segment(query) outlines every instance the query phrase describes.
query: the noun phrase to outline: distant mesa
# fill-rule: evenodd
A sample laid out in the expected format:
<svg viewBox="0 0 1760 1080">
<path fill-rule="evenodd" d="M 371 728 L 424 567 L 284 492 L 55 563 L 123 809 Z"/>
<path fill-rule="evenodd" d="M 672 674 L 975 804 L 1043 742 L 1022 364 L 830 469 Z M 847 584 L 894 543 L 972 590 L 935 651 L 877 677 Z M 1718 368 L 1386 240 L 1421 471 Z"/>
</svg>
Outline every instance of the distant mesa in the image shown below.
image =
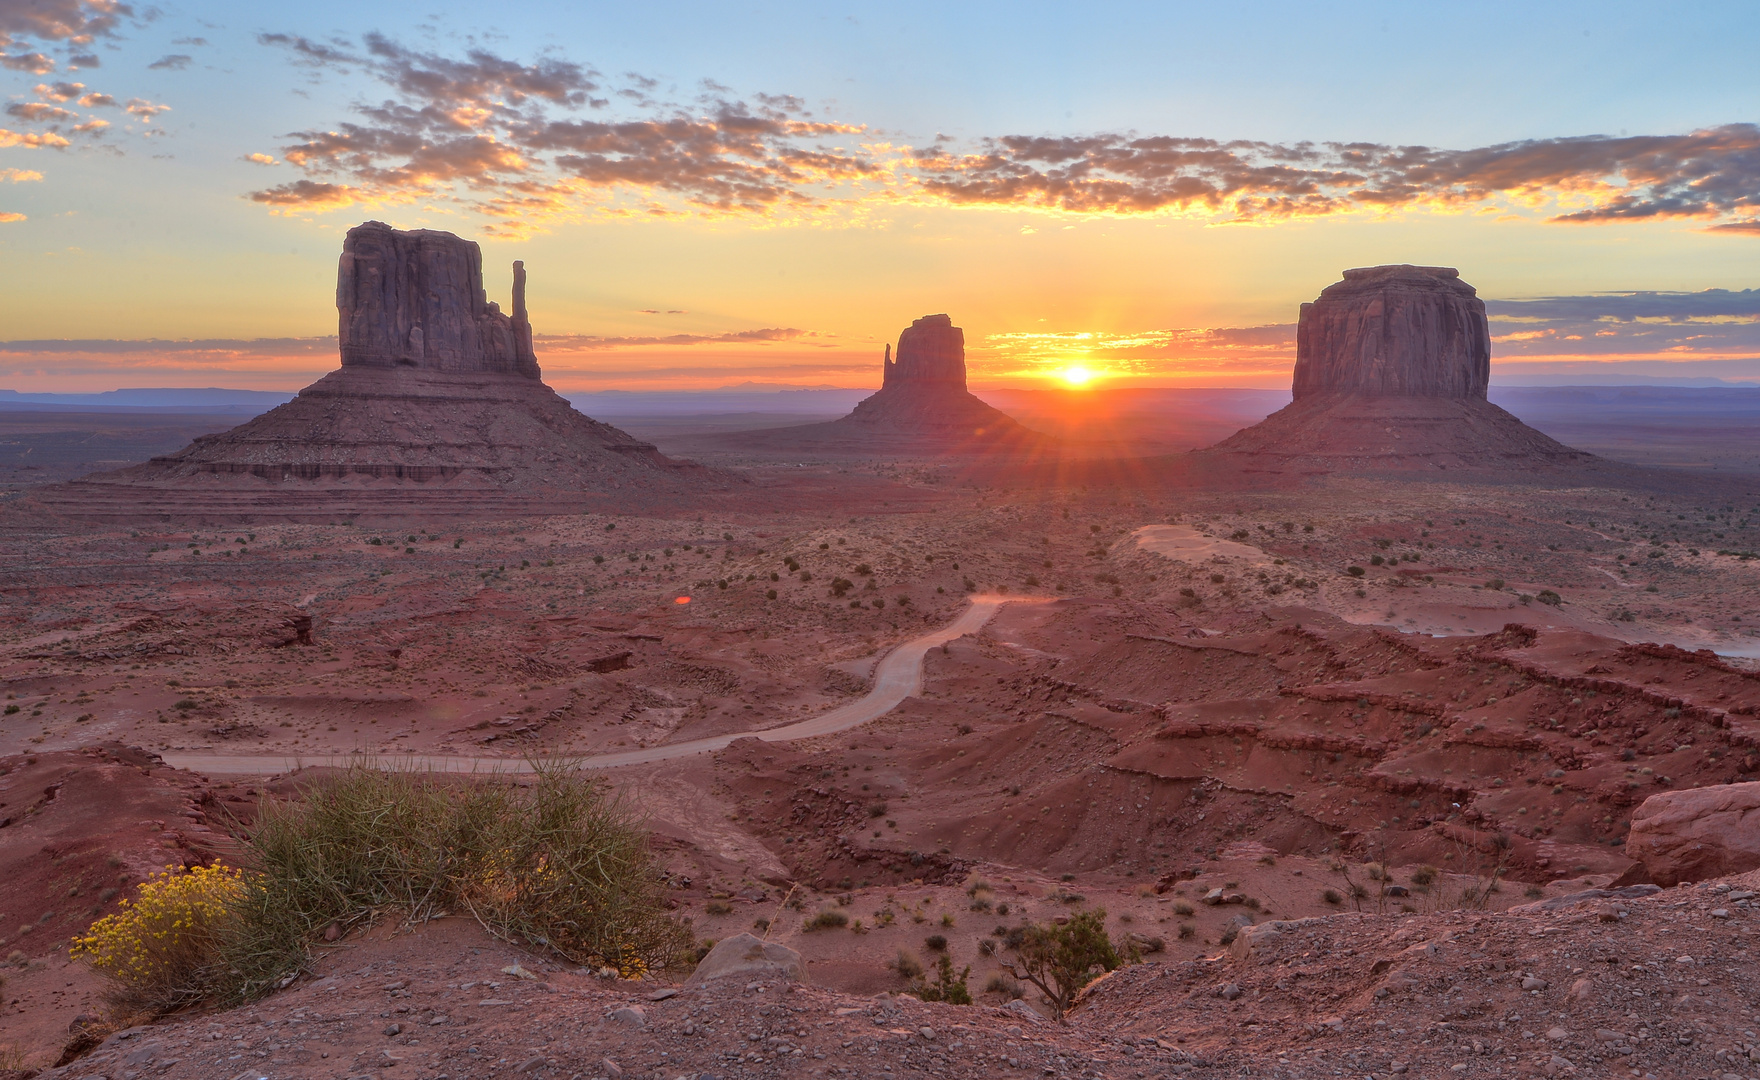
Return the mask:
<svg viewBox="0 0 1760 1080">
<path fill-rule="evenodd" d="M 400 231 L 378 221 L 349 230 L 337 273 L 341 365 L 288 402 L 230 431 L 198 438 L 179 453 L 41 491 L 36 499 L 51 509 L 81 516 L 136 518 L 144 511 L 183 517 L 275 516 L 332 520 L 343 514 L 549 512 L 583 503 L 635 508 L 644 501 L 729 484 L 730 476 L 662 456 L 654 446 L 581 414 L 541 381 L 527 309 L 524 263 L 515 262 L 511 316 L 486 298 L 478 244 L 439 230 Z"/>
<path fill-rule="evenodd" d="M 1341 468 L 1398 468 L 1588 463 L 1596 458 L 1552 440 L 1488 401 L 1490 337 L 1484 303 L 1454 269 L 1400 264 L 1348 270 L 1313 302 L 1301 305 L 1291 405 L 1199 454 L 1222 458 L 1237 454 L 1319 473 Z"/>
<path fill-rule="evenodd" d="M 849 415 L 835 421 L 739 434 L 722 440 L 743 449 L 926 453 L 941 454 L 1013 452 L 1053 447 L 1057 440 L 1028 429 L 967 390 L 963 329 L 953 325 L 949 314 L 932 314 L 917 319 L 900 334 L 896 352 L 888 345 L 882 360 L 882 389 L 858 403 Z"/>
</svg>

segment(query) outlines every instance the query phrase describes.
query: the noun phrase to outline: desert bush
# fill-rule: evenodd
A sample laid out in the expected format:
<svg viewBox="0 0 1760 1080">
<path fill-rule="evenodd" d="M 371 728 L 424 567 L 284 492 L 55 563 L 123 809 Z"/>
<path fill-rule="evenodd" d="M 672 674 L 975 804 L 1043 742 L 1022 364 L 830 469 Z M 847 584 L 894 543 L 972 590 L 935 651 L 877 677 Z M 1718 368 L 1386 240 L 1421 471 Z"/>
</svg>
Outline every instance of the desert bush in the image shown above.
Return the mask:
<svg viewBox="0 0 1760 1080">
<path fill-rule="evenodd" d="M 1342 903 L 1343 898 L 1336 889 L 1326 888 L 1322 894 L 1322 898 L 1325 903 L 1334 905 Z"/>
<path fill-rule="evenodd" d="M 1172 906 L 1176 915 L 1183 917 L 1191 917 L 1195 912 L 1195 908 L 1189 903 L 1185 901 L 1176 901 Z"/>
<path fill-rule="evenodd" d="M 920 962 L 907 950 L 901 947 L 897 952 L 893 960 L 888 963 L 887 967 L 895 972 L 902 978 L 908 981 L 913 981 L 923 976 L 924 970 Z"/>
<path fill-rule="evenodd" d="M 1010 932 L 1005 942 L 1016 956 L 1002 965 L 1009 975 L 1030 982 L 1044 993 L 1058 1019 L 1062 1019 L 1079 991 L 1091 980 L 1096 972 L 1116 970 L 1123 961 L 1104 929 L 1106 911 L 1097 908 L 1073 914 L 1065 924 L 1036 924 L 1019 927 Z"/>
<path fill-rule="evenodd" d="M 1423 865 L 1412 873 L 1410 879 L 1413 884 L 1421 886 L 1429 886 L 1437 880 L 1440 872 L 1435 866 Z"/>
<path fill-rule="evenodd" d="M 1177 932 L 1177 936 L 1182 940 L 1188 939 L 1195 935 L 1195 928 L 1192 924 L 1186 923 L 1180 925 Z"/>
<path fill-rule="evenodd" d="M 298 803 L 265 803 L 247 837 L 247 872 L 237 906 L 240 919 L 226 949 L 233 980 L 218 995 L 237 1000 L 260 995 L 304 964 L 309 941 L 332 924 L 346 930 L 394 910 L 413 923 L 450 911 L 467 911 L 493 935 L 552 951 L 571 962 L 614 968 L 628 977 L 673 963 L 690 943 L 688 928 L 665 913 L 662 883 L 635 815 L 603 783 L 566 763 L 538 764 L 528 788 L 496 781 L 451 785 L 429 774 L 356 767 L 309 789 Z"/>
<path fill-rule="evenodd" d="M 991 976 L 984 988 L 984 992 L 998 994 L 1010 1000 L 1018 999 L 1024 997 L 1024 987 L 1018 982 L 1002 974 L 998 973 Z"/>
<path fill-rule="evenodd" d="M 946 937 L 939 934 L 928 935 L 924 942 L 925 948 L 932 951 L 941 952 L 947 951 L 948 943 Z"/>
<path fill-rule="evenodd" d="M 705 909 L 706 914 L 711 915 L 724 915 L 729 914 L 733 911 L 732 905 L 724 901 L 712 900 L 706 904 Z"/>
<path fill-rule="evenodd" d="M 224 943 L 236 920 L 236 904 L 244 889 L 241 870 L 217 865 L 184 870 L 168 868 L 142 885 L 135 899 L 120 901 L 120 911 L 102 918 L 71 942 L 70 956 L 89 965 L 107 983 L 103 996 L 119 1013 L 164 1013 L 201 1001 L 225 972 Z"/>
<path fill-rule="evenodd" d="M 936 976 L 934 980 L 920 979 L 913 985 L 912 992 L 925 1002 L 942 1002 L 953 1005 L 972 1005 L 973 1001 L 967 982 L 971 970 L 969 965 L 956 974 L 950 956 L 944 953 L 937 960 Z"/>
<path fill-rule="evenodd" d="M 806 923 L 804 929 L 809 932 L 821 930 L 842 928 L 848 925 L 849 919 L 847 915 L 841 911 L 834 909 L 826 909 L 818 912 Z"/>
</svg>

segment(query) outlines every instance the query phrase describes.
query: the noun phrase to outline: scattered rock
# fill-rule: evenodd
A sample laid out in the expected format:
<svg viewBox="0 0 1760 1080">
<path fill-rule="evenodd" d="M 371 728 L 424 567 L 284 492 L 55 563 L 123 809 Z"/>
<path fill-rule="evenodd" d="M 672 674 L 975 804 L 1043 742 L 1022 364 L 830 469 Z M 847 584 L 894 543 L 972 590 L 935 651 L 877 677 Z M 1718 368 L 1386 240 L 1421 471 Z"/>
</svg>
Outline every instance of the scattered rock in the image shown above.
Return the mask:
<svg viewBox="0 0 1760 1080">
<path fill-rule="evenodd" d="M 1760 869 L 1760 781 L 1667 791 L 1648 797 L 1633 814 L 1625 852 L 1642 865 L 1643 871 L 1656 885 L 1667 886 Z"/>
<path fill-rule="evenodd" d="M 685 984 L 687 988 L 730 976 L 775 975 L 794 981 L 805 981 L 805 973 L 800 952 L 774 942 L 766 942 L 749 933 L 741 933 L 720 941 L 701 961 Z"/>
</svg>

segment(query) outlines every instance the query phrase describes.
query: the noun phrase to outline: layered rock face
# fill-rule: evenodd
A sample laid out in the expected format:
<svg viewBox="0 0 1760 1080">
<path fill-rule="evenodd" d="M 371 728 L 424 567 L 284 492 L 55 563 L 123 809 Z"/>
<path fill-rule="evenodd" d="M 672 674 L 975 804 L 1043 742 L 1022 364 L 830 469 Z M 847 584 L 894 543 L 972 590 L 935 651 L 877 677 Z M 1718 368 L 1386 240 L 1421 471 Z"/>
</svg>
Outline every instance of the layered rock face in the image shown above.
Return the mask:
<svg viewBox="0 0 1760 1080">
<path fill-rule="evenodd" d="M 1035 436 L 1009 417 L 967 391 L 963 330 L 953 325 L 949 315 L 937 314 L 918 318 L 900 334 L 895 357 L 890 351 L 883 361 L 882 389 L 859 403 L 849 416 L 833 423 L 844 430 L 866 430 L 967 441 L 988 441 Z"/>
<path fill-rule="evenodd" d="M 1486 400 L 1489 380 L 1490 337 L 1484 304 L 1453 268 L 1395 265 L 1344 271 L 1344 280 L 1324 289 L 1316 301 L 1301 305 L 1293 388 L 1295 399 L 1332 392 L 1381 396 L 1421 396 Z"/>
<path fill-rule="evenodd" d="M 733 479 L 659 454 L 655 447 L 581 414 L 541 381 L 526 309 L 524 264 L 514 263 L 513 315 L 486 299 L 478 244 L 444 232 L 398 230 L 371 221 L 348 232 L 339 266 L 337 296 L 342 366 L 303 390 L 296 399 L 229 431 L 197 439 L 182 452 L 40 492 L 37 499 L 53 509 L 84 517 L 128 519 L 147 513 L 213 520 L 276 517 L 333 519 L 341 515 L 526 513 L 611 501 L 636 506 L 651 497 L 674 497 Z"/>
<path fill-rule="evenodd" d="M 449 233 L 427 230 L 401 231 L 373 220 L 348 231 L 339 262 L 337 292 L 342 367 L 404 367 L 452 373 L 507 373 L 537 380 L 542 376 L 533 350 L 531 327 L 526 315 L 524 264 L 514 262 L 513 316 L 504 315 L 483 289 L 480 246 Z"/>
<path fill-rule="evenodd" d="M 898 387 L 934 388 L 966 392 L 963 330 L 952 325 L 950 316 L 945 313 L 919 317 L 899 337 L 896 361 L 889 347 L 883 362 L 883 389 Z"/>
<path fill-rule="evenodd" d="M 1486 467 L 1588 463 L 1593 457 L 1560 444 L 1488 402 L 1490 338 L 1484 304 L 1453 268 L 1392 265 L 1344 271 L 1343 280 L 1326 288 L 1314 302 L 1301 305 L 1291 405 L 1201 453 L 1218 458 L 1239 455 L 1287 470 L 1320 473 L 1343 469 Z"/>
<path fill-rule="evenodd" d="M 1740 873 L 1760 868 L 1760 781 L 1665 792 L 1650 797 L 1633 813 L 1626 848 L 1628 856 L 1640 862 L 1651 882 L 1665 886 Z"/>
</svg>

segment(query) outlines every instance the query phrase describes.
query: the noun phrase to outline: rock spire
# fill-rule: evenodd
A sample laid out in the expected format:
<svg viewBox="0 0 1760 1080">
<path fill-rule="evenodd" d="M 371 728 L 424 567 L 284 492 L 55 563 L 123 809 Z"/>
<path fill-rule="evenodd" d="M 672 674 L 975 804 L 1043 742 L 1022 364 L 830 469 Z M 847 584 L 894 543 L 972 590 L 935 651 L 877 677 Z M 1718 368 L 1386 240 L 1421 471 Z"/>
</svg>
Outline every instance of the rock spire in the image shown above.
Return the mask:
<svg viewBox="0 0 1760 1080">
<path fill-rule="evenodd" d="M 541 381 L 527 309 L 525 265 L 514 262 L 511 317 L 484 294 L 479 245 L 442 231 L 397 229 L 370 221 L 347 232 L 336 287 L 342 364 L 287 403 L 228 431 L 199 438 L 178 453 L 48 490 L 39 499 L 70 515 L 126 520 L 146 514 L 210 520 L 335 520 L 339 518 L 543 513 L 593 506 L 627 508 L 673 502 L 734 481 L 735 477 L 665 457 L 654 446 L 581 414 Z"/>
</svg>

